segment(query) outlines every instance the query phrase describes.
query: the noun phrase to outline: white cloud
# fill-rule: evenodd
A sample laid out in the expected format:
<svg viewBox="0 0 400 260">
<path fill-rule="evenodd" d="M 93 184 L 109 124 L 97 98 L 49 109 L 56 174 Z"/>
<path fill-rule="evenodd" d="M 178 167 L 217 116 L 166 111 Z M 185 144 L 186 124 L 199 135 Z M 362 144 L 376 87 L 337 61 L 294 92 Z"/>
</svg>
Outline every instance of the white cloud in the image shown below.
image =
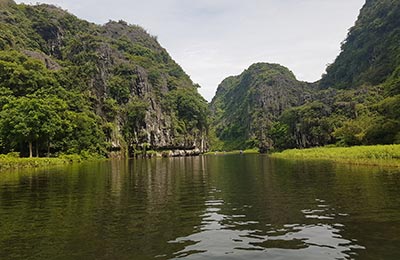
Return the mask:
<svg viewBox="0 0 400 260">
<path fill-rule="evenodd" d="M 84 19 L 101 24 L 111 19 L 116 20 L 123 19 L 130 23 L 141 25 L 153 35 L 157 35 L 160 42 L 191 77 L 196 82 L 202 86 L 200 92 L 210 101 L 219 83 L 227 76 L 238 74 L 254 62 L 269 62 L 280 63 L 293 71 L 299 80 L 316 81 L 324 71 L 327 63 L 331 63 L 340 52 L 340 43 L 344 40 L 348 30 L 354 23 L 364 0 L 251 0 L 244 1 L 236 0 L 149 0 L 145 1 L 131 0 L 116 0 L 112 1 L 100 0 L 47 0 L 43 2 L 55 4 Z M 27 3 L 31 1 L 17 1 Z"/>
</svg>

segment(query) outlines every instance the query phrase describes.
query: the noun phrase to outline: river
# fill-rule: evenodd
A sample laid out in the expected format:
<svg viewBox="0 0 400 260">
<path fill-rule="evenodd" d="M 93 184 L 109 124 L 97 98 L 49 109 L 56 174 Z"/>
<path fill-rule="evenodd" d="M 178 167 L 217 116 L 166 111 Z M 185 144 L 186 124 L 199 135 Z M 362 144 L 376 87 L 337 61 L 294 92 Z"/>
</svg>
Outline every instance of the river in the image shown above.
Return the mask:
<svg viewBox="0 0 400 260">
<path fill-rule="evenodd" d="M 24 170 L 0 173 L 0 259 L 217 259 L 400 259 L 400 170 L 395 168 L 363 167 L 337 164 L 322 161 L 308 162 L 272 159 L 264 155 L 210 155 L 201 157 L 94 162 L 48 169 Z"/>
</svg>

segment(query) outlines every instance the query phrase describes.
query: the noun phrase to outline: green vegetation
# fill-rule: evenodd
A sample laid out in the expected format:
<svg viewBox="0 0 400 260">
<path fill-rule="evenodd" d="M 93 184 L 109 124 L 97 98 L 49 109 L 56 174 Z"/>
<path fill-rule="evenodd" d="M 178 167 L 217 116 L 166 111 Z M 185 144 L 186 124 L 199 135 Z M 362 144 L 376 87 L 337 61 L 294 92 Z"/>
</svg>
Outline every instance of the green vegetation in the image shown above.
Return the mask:
<svg viewBox="0 0 400 260">
<path fill-rule="evenodd" d="M 40 62 L 15 51 L 0 51 L 0 76 L 1 80 L 0 87 L 3 91 L 0 94 L 0 101 L 2 108 L 0 112 L 0 150 L 4 153 L 12 151 L 19 151 L 23 155 L 33 157 L 35 149 L 35 156 L 40 156 L 54 154 L 62 152 L 67 153 L 80 153 L 84 151 L 101 155 L 105 155 L 106 151 L 105 137 L 98 127 L 102 120 L 90 110 L 89 103 L 82 94 L 66 90 L 57 81 L 57 72 L 51 72 Z"/>
<path fill-rule="evenodd" d="M 290 108 L 282 113 L 276 125 L 280 131 L 271 131 L 270 135 L 276 149 L 303 148 L 333 144 L 343 146 L 385 144 L 391 144 L 400 143 L 400 111 L 398 105 L 400 100 L 400 96 L 386 97 L 382 93 L 382 86 L 375 87 L 362 87 L 352 90 L 334 90 L 322 91 L 320 95 L 324 98 L 320 101 L 316 101 L 297 107 Z"/>
<path fill-rule="evenodd" d="M 342 46 L 342 51 L 334 63 L 330 65 L 320 81 L 312 84 L 298 82 L 289 70 L 278 65 L 264 64 L 255 64 L 238 76 L 228 78 L 221 83 L 210 107 L 214 115 L 213 130 L 220 142 L 216 142 L 218 149 L 243 149 L 251 147 L 259 147 L 261 152 L 298 148 L 305 148 L 330 145 L 341 146 L 388 144 L 400 144 L 400 49 L 399 45 L 400 25 L 400 2 L 392 0 L 368 0 L 362 9 L 358 20 L 348 35 Z"/>
<path fill-rule="evenodd" d="M 218 88 L 217 93 L 211 103 L 211 109 L 213 113 L 213 130 L 215 134 L 221 141 L 221 143 L 214 142 L 213 150 L 237 150 L 257 147 L 263 150 L 271 145 L 271 139 L 268 134 L 283 110 L 294 105 L 300 105 L 305 96 L 310 95 L 311 87 L 307 84 L 297 81 L 293 73 L 286 68 L 276 64 L 259 63 L 253 65 L 248 69 L 238 76 L 228 78 L 221 83 Z"/>
<path fill-rule="evenodd" d="M 343 146 L 386 144 L 400 144 L 400 69 L 399 24 L 400 4 L 393 0 L 368 0 L 362 10 L 357 22 L 342 45 L 342 52 L 320 81 L 312 84 L 298 81 L 290 70 L 277 64 L 259 63 L 252 65 L 240 75 L 225 79 L 218 88 L 217 93 L 209 106 L 197 91 L 198 87 L 152 36 L 141 27 L 121 21 L 111 21 L 102 26 L 83 21 L 65 11 L 50 5 L 31 6 L 2 0 L 0 17 L 0 153 L 18 152 L 24 157 L 56 157 L 60 154 L 97 154 L 104 157 L 115 153 L 132 156 L 150 151 L 202 149 L 216 151 L 242 150 L 257 147 L 260 152 L 330 145 Z"/>
<path fill-rule="evenodd" d="M 342 45 L 342 51 L 334 63 L 327 68 L 327 72 L 322 78 L 320 83 L 321 87 L 326 88 L 331 87 L 343 89 L 347 89 L 357 87 L 363 85 L 376 85 L 384 83 L 388 84 L 388 88 L 397 88 L 397 95 L 399 87 L 398 80 L 400 65 L 400 47 L 398 43 L 400 40 L 400 2 L 397 0 L 367 0 L 365 5 L 362 9 L 355 26 L 350 29 L 347 38 Z"/>
<path fill-rule="evenodd" d="M 161 150 L 165 148 L 191 148 L 207 142 L 208 126 L 208 110 L 207 103 L 197 92 L 198 87 L 181 68 L 158 43 L 155 37 L 149 35 L 143 28 L 120 21 L 111 21 L 102 26 L 83 21 L 65 11 L 50 5 L 18 5 L 10 1 L 1 1 L 0 26 L 0 153 L 19 152 L 22 157 L 55 157 L 61 154 L 96 154 L 104 157 L 116 152 L 122 155 L 134 155 L 140 150 L 146 149 Z"/>
<path fill-rule="evenodd" d="M 378 165 L 395 166 L 400 167 L 400 145 L 377 145 L 373 146 L 365 146 L 343 147 L 321 147 L 305 149 L 296 149 L 286 150 L 280 153 L 275 153 L 271 154 L 271 157 L 279 158 L 309 160 L 331 160 L 336 162 L 365 165 Z"/>
<path fill-rule="evenodd" d="M 81 155 L 73 154 L 65 155 L 63 154 L 56 158 L 20 158 L 19 153 L 14 152 L 5 155 L 3 154 L 0 155 L 0 171 L 3 170 L 21 168 L 31 168 L 52 166 L 61 165 L 85 161 L 88 160 L 98 160 L 102 158 L 98 155 L 94 154 L 89 154 L 85 153 Z"/>
</svg>

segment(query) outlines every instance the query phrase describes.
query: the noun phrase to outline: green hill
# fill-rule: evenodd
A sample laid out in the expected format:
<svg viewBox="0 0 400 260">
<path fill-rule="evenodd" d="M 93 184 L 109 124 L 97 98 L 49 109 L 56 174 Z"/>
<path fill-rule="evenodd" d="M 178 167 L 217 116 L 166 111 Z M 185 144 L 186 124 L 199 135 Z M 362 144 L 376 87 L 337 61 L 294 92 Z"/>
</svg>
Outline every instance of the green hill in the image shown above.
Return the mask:
<svg viewBox="0 0 400 260">
<path fill-rule="evenodd" d="M 398 78 L 400 74 L 400 2 L 396 0 L 367 0 L 361 11 L 357 21 L 354 26 L 350 29 L 347 37 L 342 46 L 342 51 L 333 64 L 328 67 L 326 73 L 322 78 L 320 84 L 322 88 L 332 87 L 345 89 L 357 87 L 363 85 L 377 85 L 385 82 L 390 85 L 393 78 Z M 396 93 L 399 94 L 399 85 L 391 86 Z"/>
<path fill-rule="evenodd" d="M 342 46 L 342 51 L 334 63 L 330 65 L 320 81 L 313 84 L 298 82 L 288 70 L 278 65 L 253 65 L 240 76 L 228 78 L 221 83 L 211 105 L 214 116 L 213 127 L 216 136 L 221 142 L 215 142 L 214 149 L 243 149 L 257 146 L 263 151 L 270 149 L 302 148 L 332 144 L 344 146 L 359 145 L 400 143 L 400 2 L 393 0 L 368 0 L 362 9 L 355 25 L 350 31 Z"/>
<path fill-rule="evenodd" d="M 243 149 L 256 146 L 267 147 L 271 145 L 270 137 L 268 134 L 276 121 L 286 109 L 303 104 L 307 99 L 311 97 L 311 85 L 297 81 L 293 73 L 286 68 L 276 64 L 259 63 L 253 65 L 238 76 L 226 78 L 218 87 L 217 92 L 211 103 L 211 109 L 214 115 L 214 126 L 216 134 L 223 143 L 221 149 L 231 150 L 234 149 Z"/>
<path fill-rule="evenodd" d="M 49 5 L 18 5 L 11 1 L 2 0 L 0 14 L 0 129 L 0 150 L 3 154 L 14 150 L 26 155 L 32 150 L 39 155 L 65 153 L 78 153 L 87 152 L 115 156 L 124 155 L 128 149 L 132 155 L 135 150 L 146 149 L 190 149 L 206 147 L 207 117 L 207 102 L 198 94 L 197 87 L 182 69 L 159 44 L 156 38 L 148 34 L 143 28 L 120 21 L 111 21 L 101 26 L 80 19 L 59 8 Z"/>
</svg>

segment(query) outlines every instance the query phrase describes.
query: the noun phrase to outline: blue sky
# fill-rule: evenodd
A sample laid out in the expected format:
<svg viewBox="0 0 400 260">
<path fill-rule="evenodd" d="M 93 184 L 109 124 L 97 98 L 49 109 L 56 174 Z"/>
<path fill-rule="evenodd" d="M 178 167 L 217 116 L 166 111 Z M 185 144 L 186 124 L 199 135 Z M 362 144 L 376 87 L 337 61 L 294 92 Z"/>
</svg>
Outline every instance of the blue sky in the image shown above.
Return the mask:
<svg viewBox="0 0 400 260">
<path fill-rule="evenodd" d="M 201 85 L 200 93 L 208 100 L 212 98 L 219 83 L 228 76 L 239 74 L 253 63 L 258 62 L 280 63 L 293 71 L 299 80 L 310 81 L 318 80 L 328 64 L 333 62 L 340 51 L 340 44 L 345 38 L 349 29 L 354 23 L 365 0 L 209 0 L 115 0 L 111 1 L 101 0 L 46 0 L 42 2 L 57 5 L 81 18 L 103 25 L 109 20 L 124 20 L 132 24 L 138 24 L 157 36 L 160 42 L 191 77 L 194 82 Z M 38 1 L 16 1 L 30 4 Z"/>
</svg>

